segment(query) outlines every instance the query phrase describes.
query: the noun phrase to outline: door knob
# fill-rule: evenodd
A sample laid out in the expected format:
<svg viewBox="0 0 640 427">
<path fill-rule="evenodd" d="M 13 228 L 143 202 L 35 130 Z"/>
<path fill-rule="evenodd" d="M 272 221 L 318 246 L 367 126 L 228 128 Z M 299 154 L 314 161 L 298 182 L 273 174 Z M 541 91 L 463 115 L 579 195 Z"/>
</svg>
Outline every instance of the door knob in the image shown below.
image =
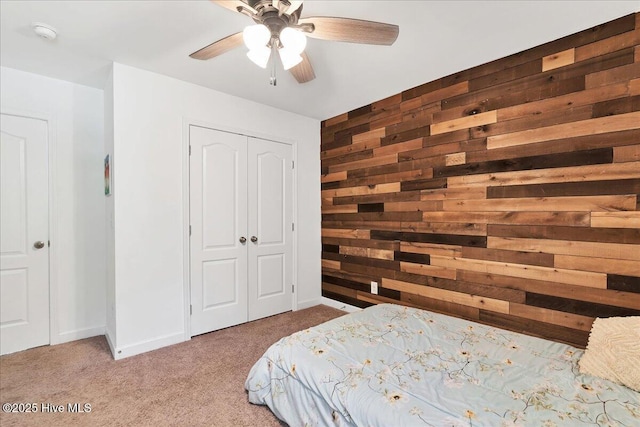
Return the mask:
<svg viewBox="0 0 640 427">
<path fill-rule="evenodd" d="M 258 240 L 259 239 L 255 236 L 252 236 L 251 238 L 251 242 L 256 243 Z"/>
<path fill-rule="evenodd" d="M 243 236 L 244 237 L 240 237 L 239 242 L 240 240 L 240 243 L 244 244 L 246 242 L 246 238 Z"/>
<path fill-rule="evenodd" d="M 33 246 L 34 246 L 35 249 L 42 249 L 45 245 L 46 244 L 42 241 L 36 241 Z"/>
</svg>

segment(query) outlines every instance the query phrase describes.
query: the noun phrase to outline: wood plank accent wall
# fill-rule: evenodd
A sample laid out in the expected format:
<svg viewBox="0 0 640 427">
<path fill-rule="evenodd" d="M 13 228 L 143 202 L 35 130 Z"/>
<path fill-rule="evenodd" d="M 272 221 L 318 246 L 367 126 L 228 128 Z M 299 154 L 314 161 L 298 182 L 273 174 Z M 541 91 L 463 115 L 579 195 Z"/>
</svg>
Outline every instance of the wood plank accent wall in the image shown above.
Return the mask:
<svg viewBox="0 0 640 427">
<path fill-rule="evenodd" d="M 324 121 L 321 128 L 322 194 L 322 295 L 360 307 L 386 302 L 415 306 L 584 347 L 594 317 L 640 315 L 640 12 L 414 88 Z M 371 280 L 380 283 L 379 295 L 369 293 Z"/>
</svg>

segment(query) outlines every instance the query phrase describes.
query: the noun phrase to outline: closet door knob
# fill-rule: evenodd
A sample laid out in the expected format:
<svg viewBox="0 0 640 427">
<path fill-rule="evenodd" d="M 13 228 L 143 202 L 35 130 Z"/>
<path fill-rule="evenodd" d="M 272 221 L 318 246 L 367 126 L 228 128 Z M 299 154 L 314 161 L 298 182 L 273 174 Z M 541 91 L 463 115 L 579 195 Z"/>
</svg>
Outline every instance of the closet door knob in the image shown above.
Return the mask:
<svg viewBox="0 0 640 427">
<path fill-rule="evenodd" d="M 259 239 L 255 236 L 252 236 L 251 238 L 251 242 L 256 243 L 258 240 Z"/>
<path fill-rule="evenodd" d="M 246 242 L 246 238 L 244 236 L 239 238 L 240 243 L 244 244 Z"/>
</svg>

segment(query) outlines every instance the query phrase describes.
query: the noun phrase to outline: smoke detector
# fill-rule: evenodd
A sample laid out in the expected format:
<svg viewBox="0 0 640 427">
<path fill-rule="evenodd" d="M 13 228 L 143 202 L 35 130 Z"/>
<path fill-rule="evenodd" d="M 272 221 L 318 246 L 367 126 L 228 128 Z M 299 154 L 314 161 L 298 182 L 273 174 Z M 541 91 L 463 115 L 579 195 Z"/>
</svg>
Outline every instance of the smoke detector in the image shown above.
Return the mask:
<svg viewBox="0 0 640 427">
<path fill-rule="evenodd" d="M 54 40 L 57 36 L 57 30 L 50 25 L 38 22 L 34 22 L 31 24 L 33 30 L 36 34 L 42 38 L 49 40 Z"/>
</svg>

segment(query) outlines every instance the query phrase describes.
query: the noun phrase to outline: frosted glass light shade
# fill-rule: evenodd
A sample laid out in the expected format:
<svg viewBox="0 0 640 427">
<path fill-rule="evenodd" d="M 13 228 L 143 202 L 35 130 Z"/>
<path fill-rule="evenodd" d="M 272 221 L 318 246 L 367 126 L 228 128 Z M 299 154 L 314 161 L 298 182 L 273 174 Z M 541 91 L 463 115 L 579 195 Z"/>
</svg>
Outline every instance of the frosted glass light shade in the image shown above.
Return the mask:
<svg viewBox="0 0 640 427">
<path fill-rule="evenodd" d="M 262 68 L 266 68 L 270 57 L 271 51 L 267 46 L 263 46 L 252 49 L 247 53 L 247 57 L 257 65 Z"/>
<path fill-rule="evenodd" d="M 279 37 L 283 47 L 299 55 L 303 52 L 306 46 L 307 40 L 305 35 L 301 32 L 289 27 L 285 27 L 281 32 Z"/>
<path fill-rule="evenodd" d="M 247 26 L 243 31 L 243 40 L 245 44 L 249 50 L 253 50 L 258 49 L 265 47 L 269 42 L 271 38 L 271 32 L 265 25 L 261 24 Z"/>
<path fill-rule="evenodd" d="M 288 70 L 301 62 L 302 62 L 302 56 L 297 52 L 293 51 L 288 48 L 284 47 L 279 49 L 279 53 L 283 66 L 284 70 Z"/>
</svg>

